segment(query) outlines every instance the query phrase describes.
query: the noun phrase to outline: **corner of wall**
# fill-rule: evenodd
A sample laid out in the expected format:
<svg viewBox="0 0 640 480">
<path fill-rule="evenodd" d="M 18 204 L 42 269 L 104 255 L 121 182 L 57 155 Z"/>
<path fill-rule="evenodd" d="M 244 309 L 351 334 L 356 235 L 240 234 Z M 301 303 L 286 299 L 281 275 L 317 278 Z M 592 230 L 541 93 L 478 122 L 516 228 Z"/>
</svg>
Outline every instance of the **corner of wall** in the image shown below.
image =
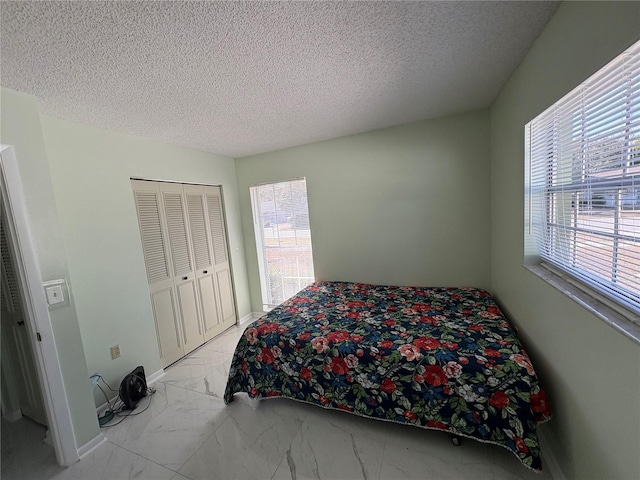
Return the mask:
<svg viewBox="0 0 640 480">
<path fill-rule="evenodd" d="M 35 97 L 2 87 L 0 91 L 0 99 L 2 106 L 0 135 L 2 143 L 14 146 L 24 193 L 29 225 L 43 281 L 61 278 L 66 279 L 72 289 L 72 284 L 69 274 L 51 179 L 47 153 L 41 128 L 39 107 Z M 92 404 L 85 358 L 73 296 L 70 295 L 69 305 L 49 311 L 53 329 L 76 439 L 80 446 L 96 436 L 98 429 Z"/>
</svg>

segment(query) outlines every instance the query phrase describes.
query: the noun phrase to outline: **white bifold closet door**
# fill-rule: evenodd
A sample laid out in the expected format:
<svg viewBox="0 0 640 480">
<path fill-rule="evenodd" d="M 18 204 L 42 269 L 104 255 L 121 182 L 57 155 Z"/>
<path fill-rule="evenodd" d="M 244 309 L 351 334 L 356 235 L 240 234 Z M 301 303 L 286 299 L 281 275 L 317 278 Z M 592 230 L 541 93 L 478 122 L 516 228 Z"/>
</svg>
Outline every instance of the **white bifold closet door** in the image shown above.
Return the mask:
<svg viewBox="0 0 640 480">
<path fill-rule="evenodd" d="M 196 285 L 200 300 L 203 332 L 206 342 L 220 331 L 221 320 L 220 311 L 220 295 L 216 283 L 211 228 L 207 213 L 205 191 L 211 189 L 208 187 L 189 185 L 185 185 L 184 189 L 186 195 L 188 212 L 192 235 L 192 246 L 194 254 Z M 220 233 L 224 236 L 224 230 Z"/>
<path fill-rule="evenodd" d="M 235 303 L 230 273 L 220 187 L 133 180 L 132 184 L 137 210 L 160 354 L 163 366 L 168 366 L 236 322 Z M 217 262 L 218 257 L 225 259 Z M 212 203 L 211 198 L 218 199 Z"/>
<path fill-rule="evenodd" d="M 211 227 L 211 234 L 212 248 L 214 255 L 214 265 L 215 277 L 220 308 L 221 322 L 225 325 L 235 322 L 236 315 L 235 310 L 235 302 L 231 280 L 231 272 L 224 223 L 221 193 L 220 189 L 215 190 L 210 189 L 205 192 L 205 195 L 209 223 Z"/>
</svg>

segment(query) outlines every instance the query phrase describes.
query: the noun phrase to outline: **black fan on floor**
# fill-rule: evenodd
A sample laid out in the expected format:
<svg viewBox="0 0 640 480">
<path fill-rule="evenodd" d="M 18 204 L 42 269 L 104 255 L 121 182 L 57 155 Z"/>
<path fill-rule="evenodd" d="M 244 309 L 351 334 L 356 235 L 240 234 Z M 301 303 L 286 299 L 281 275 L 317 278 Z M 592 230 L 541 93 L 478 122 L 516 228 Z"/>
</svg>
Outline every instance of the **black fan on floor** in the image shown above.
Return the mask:
<svg viewBox="0 0 640 480">
<path fill-rule="evenodd" d="M 147 395 L 147 387 L 146 378 L 143 366 L 139 366 L 129 374 L 125 376 L 120 385 L 119 394 L 120 398 L 124 404 L 124 410 L 132 410 L 136 407 L 139 400 Z"/>
</svg>

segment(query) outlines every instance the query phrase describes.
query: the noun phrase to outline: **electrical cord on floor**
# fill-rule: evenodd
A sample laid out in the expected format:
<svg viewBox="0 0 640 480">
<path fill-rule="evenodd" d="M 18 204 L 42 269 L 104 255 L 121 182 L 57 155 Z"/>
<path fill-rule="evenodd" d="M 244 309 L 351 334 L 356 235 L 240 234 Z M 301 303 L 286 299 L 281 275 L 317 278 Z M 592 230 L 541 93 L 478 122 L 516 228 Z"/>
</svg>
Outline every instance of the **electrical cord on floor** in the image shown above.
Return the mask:
<svg viewBox="0 0 640 480">
<path fill-rule="evenodd" d="M 151 402 L 151 398 L 156 391 L 155 387 L 148 387 L 147 392 L 148 402 L 144 409 L 134 413 L 134 410 L 130 410 L 126 413 L 122 414 L 125 410 L 125 406 L 123 402 L 119 401 L 118 407 L 118 411 L 114 411 L 114 415 L 122 417 L 118 422 L 111 424 L 107 424 L 101 425 L 101 428 L 109 428 L 118 425 L 124 421 L 127 417 L 131 416 L 135 416 L 144 413 L 149 407 Z M 109 421 L 110 421 L 114 418 L 112 416 Z"/>
<path fill-rule="evenodd" d="M 147 388 L 147 395 L 149 399 L 147 406 L 139 412 L 133 413 L 133 409 L 128 413 L 123 415 L 122 413 L 125 409 L 125 403 L 117 396 L 113 404 L 112 404 L 107 394 L 98 382 L 102 381 L 107 388 L 113 392 L 119 393 L 119 391 L 112 388 L 100 374 L 95 374 L 90 376 L 90 378 L 103 394 L 108 407 L 105 411 L 102 416 L 98 416 L 98 419 L 100 428 L 107 428 L 115 426 L 121 423 L 127 416 L 134 416 L 144 412 L 149 408 L 151 401 L 151 397 L 157 390 L 153 387 Z M 114 419 L 116 415 L 123 417 L 121 420 L 114 424 L 106 425 Z"/>
<path fill-rule="evenodd" d="M 105 386 L 111 390 L 111 391 L 116 392 L 104 379 L 101 374 L 95 374 L 90 376 L 93 384 L 98 387 L 103 394 L 106 401 L 108 407 L 102 415 L 103 416 L 98 416 L 99 425 L 102 427 L 103 426 L 114 418 L 116 410 L 118 406 L 117 400 L 113 405 L 109 399 L 107 394 L 99 383 L 101 380 L 105 385 Z"/>
</svg>

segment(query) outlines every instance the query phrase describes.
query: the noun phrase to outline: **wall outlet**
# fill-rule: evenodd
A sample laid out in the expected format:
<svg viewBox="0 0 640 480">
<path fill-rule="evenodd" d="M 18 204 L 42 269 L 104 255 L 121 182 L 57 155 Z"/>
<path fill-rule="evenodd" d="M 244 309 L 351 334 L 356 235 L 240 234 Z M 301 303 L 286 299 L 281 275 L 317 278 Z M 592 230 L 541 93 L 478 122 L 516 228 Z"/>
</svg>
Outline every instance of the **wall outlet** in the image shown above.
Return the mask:
<svg viewBox="0 0 640 480">
<path fill-rule="evenodd" d="M 114 359 L 118 358 L 121 355 L 119 343 L 118 345 L 115 345 L 110 348 L 111 352 L 111 358 Z"/>
</svg>

